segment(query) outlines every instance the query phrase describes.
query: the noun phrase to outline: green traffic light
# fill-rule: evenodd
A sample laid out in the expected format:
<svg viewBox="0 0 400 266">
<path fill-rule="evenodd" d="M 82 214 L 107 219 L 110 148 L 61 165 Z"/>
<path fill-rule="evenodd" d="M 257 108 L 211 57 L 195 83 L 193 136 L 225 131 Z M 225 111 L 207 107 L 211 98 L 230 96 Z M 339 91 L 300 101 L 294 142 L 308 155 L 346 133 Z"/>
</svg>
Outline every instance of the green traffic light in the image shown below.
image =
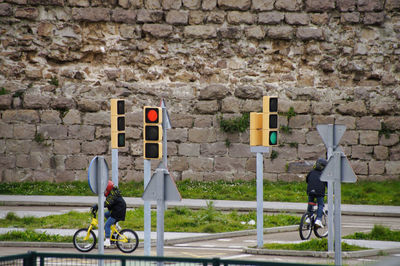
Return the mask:
<svg viewBox="0 0 400 266">
<path fill-rule="evenodd" d="M 277 143 L 277 132 L 273 131 L 275 132 L 270 132 L 269 139 L 270 146 L 271 145 L 276 145 Z"/>
</svg>

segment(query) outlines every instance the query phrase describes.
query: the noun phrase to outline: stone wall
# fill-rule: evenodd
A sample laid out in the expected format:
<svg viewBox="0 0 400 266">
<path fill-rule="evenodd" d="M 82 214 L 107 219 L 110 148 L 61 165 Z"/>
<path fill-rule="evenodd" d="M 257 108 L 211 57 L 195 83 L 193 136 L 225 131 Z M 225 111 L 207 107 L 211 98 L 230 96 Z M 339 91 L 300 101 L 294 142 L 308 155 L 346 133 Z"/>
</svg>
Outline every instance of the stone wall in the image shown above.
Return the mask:
<svg viewBox="0 0 400 266">
<path fill-rule="evenodd" d="M 1 182 L 35 180 L 66 181 L 87 179 L 87 165 L 95 155 L 106 155 L 110 166 L 110 98 L 125 98 L 127 105 L 127 147 L 120 150 L 120 175 L 123 180 L 143 180 L 142 137 L 142 108 L 146 105 L 159 105 L 160 99 L 165 98 L 173 126 L 168 132 L 169 170 L 176 180 L 255 179 L 255 156 L 249 152 L 249 132 L 226 134 L 219 129 L 218 117 L 231 118 L 245 112 L 262 111 L 262 95 L 279 95 L 280 124 L 287 130 L 280 132 L 279 147 L 274 148 L 278 156 L 273 160 L 266 155 L 264 177 L 269 180 L 302 180 L 313 160 L 325 154 L 325 148 L 316 130 L 316 124 L 329 123 L 344 124 L 348 127 L 341 144 L 360 180 L 398 179 L 400 174 L 400 0 L 136 0 L 0 0 L 0 147 L 0 178 Z M 297 116 L 289 118 L 285 115 L 292 106 Z"/>
</svg>

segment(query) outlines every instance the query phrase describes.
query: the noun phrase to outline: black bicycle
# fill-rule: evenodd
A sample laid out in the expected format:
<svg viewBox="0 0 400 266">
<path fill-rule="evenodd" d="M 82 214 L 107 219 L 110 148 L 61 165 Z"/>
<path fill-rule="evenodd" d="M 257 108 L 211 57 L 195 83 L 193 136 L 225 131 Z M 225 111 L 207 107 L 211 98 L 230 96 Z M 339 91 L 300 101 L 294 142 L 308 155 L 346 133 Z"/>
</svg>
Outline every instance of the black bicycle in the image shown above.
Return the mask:
<svg viewBox="0 0 400 266">
<path fill-rule="evenodd" d="M 328 212 L 324 207 L 323 214 L 321 220 L 323 227 L 322 227 L 315 225 L 315 223 L 317 216 L 317 210 L 314 208 L 317 204 L 313 202 L 310 202 L 307 204 L 312 205 L 313 208 L 311 212 L 306 211 L 302 216 L 301 219 L 299 227 L 299 233 L 302 240 L 308 240 L 310 237 L 313 230 L 315 235 L 319 238 L 324 238 L 328 236 Z"/>
</svg>

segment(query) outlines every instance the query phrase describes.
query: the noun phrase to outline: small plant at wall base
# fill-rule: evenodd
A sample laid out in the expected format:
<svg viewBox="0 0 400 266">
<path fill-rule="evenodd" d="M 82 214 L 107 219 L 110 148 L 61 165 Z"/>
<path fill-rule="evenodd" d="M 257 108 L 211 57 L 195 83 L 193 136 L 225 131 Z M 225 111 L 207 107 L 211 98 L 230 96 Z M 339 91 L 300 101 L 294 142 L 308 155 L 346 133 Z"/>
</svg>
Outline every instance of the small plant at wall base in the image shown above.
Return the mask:
<svg viewBox="0 0 400 266">
<path fill-rule="evenodd" d="M 0 90 L 0 95 L 5 95 L 9 93 L 8 89 L 7 91 L 3 86 Z"/>
<path fill-rule="evenodd" d="M 221 114 L 219 118 L 220 126 L 221 130 L 226 133 L 231 133 L 242 132 L 246 131 L 249 126 L 250 122 L 250 114 L 248 113 L 243 113 L 241 117 L 237 117 L 229 119 L 224 119 Z"/>
<path fill-rule="evenodd" d="M 35 135 L 34 139 L 37 143 L 42 144 L 45 140 L 44 136 L 40 133 L 39 133 L 35 134 Z"/>
<path fill-rule="evenodd" d="M 278 158 L 279 153 L 277 151 L 273 150 L 271 152 L 271 156 L 270 157 L 271 161 L 272 161 L 277 158 Z"/>
<path fill-rule="evenodd" d="M 58 77 L 51 77 L 51 78 L 48 82 L 48 83 L 57 87 L 59 86 L 59 82 L 57 78 Z"/>
<path fill-rule="evenodd" d="M 395 131 L 387 127 L 387 125 L 383 122 L 381 122 L 381 129 L 379 131 L 379 136 L 380 136 L 384 135 L 386 139 L 390 138 L 390 134 L 394 133 Z"/>
<path fill-rule="evenodd" d="M 283 113 L 281 113 L 281 115 L 285 116 L 289 119 L 288 120 L 293 117 L 297 115 L 296 114 L 294 110 L 294 107 L 291 106 L 287 112 Z"/>
<path fill-rule="evenodd" d="M 280 131 L 285 134 L 291 134 L 292 132 L 290 127 L 288 126 L 282 126 L 284 125 L 280 126 Z"/>
</svg>

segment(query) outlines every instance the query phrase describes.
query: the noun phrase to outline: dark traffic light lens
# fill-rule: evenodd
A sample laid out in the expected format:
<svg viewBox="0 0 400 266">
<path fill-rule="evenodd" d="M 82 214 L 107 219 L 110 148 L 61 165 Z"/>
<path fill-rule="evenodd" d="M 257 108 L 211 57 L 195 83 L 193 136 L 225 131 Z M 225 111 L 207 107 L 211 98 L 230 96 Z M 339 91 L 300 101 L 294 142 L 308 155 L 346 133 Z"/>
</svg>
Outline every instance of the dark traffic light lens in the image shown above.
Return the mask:
<svg viewBox="0 0 400 266">
<path fill-rule="evenodd" d="M 125 129 L 125 117 L 118 117 L 117 120 L 117 130 L 120 131 L 124 131 Z"/>
<path fill-rule="evenodd" d="M 117 101 L 117 113 L 118 115 L 125 114 L 124 101 L 125 100 L 119 100 L 121 101 Z"/>
<path fill-rule="evenodd" d="M 145 158 L 159 158 L 159 144 L 157 143 L 145 143 Z"/>
<path fill-rule="evenodd" d="M 118 141 L 117 139 L 118 143 L 118 147 L 125 147 L 125 133 L 118 133 Z"/>
<path fill-rule="evenodd" d="M 278 127 L 278 115 L 274 114 L 270 114 L 272 115 L 269 115 L 269 128 L 270 128 L 274 129 Z"/>
<path fill-rule="evenodd" d="M 269 110 L 270 108 L 269 112 L 277 112 L 278 110 L 277 111 L 278 107 L 278 98 L 274 97 L 274 98 L 272 97 L 268 100 L 270 100 L 269 105 Z"/>
<path fill-rule="evenodd" d="M 148 141 L 158 141 L 160 136 L 159 135 L 159 126 L 145 126 L 145 140 Z"/>
</svg>

